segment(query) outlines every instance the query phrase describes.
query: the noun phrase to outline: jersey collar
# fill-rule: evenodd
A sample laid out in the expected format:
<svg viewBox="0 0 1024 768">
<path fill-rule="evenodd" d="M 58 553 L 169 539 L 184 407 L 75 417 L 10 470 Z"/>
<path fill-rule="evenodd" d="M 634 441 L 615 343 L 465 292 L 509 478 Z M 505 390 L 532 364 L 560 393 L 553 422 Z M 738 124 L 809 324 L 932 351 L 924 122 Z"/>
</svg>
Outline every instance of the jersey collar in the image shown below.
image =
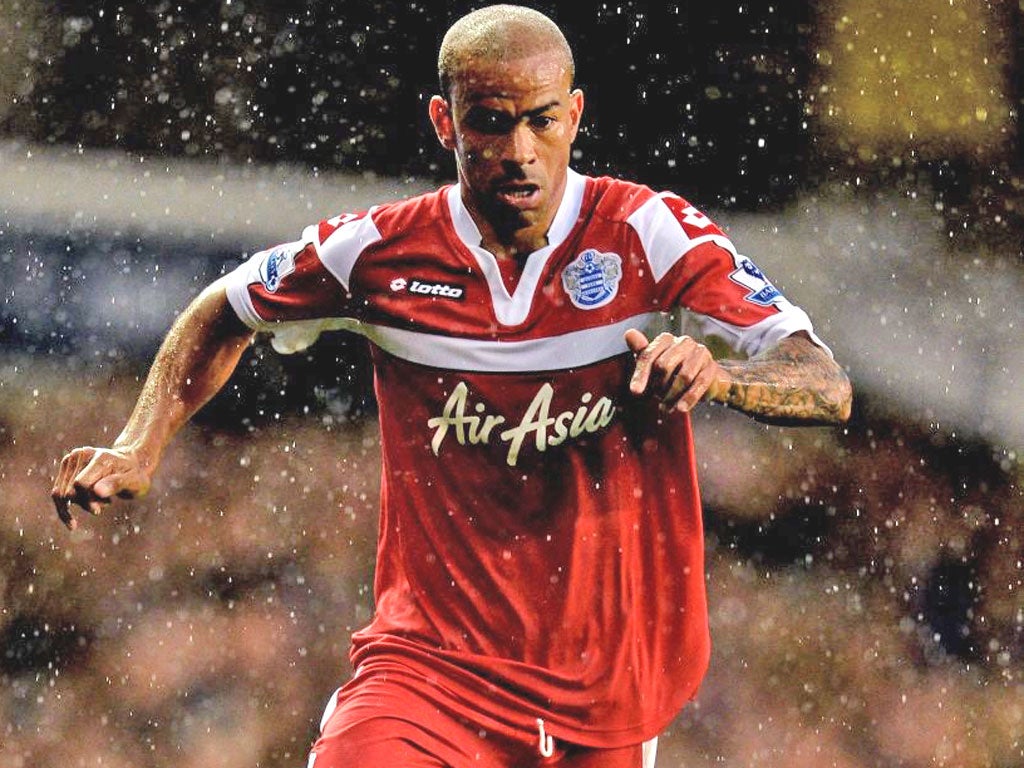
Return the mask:
<svg viewBox="0 0 1024 768">
<path fill-rule="evenodd" d="M 555 249 L 568 237 L 579 216 L 585 191 L 585 177 L 568 168 L 566 184 L 560 203 L 547 234 L 548 243 L 547 248 Z M 461 194 L 462 184 L 455 184 L 448 190 L 447 199 L 451 216 L 457 236 L 470 248 L 480 248 L 482 243 L 482 235 L 464 203 Z"/>
<path fill-rule="evenodd" d="M 447 201 L 455 233 L 475 259 L 488 286 L 495 316 L 499 323 L 506 326 L 517 326 L 526 321 L 546 266 L 551 256 L 568 237 L 579 218 L 586 186 L 586 178 L 568 169 L 564 194 L 548 231 L 548 244 L 527 257 L 515 290 L 510 294 L 505 286 L 496 257 L 481 246 L 482 238 L 478 228 L 462 201 L 460 184 L 448 188 Z"/>
</svg>

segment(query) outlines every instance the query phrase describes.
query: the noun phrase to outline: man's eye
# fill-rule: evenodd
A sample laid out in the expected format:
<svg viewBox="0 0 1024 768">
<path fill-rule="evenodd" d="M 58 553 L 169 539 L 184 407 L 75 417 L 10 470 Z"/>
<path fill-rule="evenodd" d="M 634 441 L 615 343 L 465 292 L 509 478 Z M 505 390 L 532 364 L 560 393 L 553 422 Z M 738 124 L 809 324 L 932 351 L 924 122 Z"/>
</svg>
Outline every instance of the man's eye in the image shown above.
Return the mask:
<svg viewBox="0 0 1024 768">
<path fill-rule="evenodd" d="M 530 123 L 533 128 L 541 130 L 548 128 L 555 123 L 555 118 L 545 115 L 539 115 L 531 118 Z"/>
<path fill-rule="evenodd" d="M 466 123 L 473 129 L 484 133 L 493 134 L 501 134 L 506 133 L 511 129 L 514 124 L 514 119 L 500 112 L 486 111 L 471 111 L 466 118 Z"/>
</svg>

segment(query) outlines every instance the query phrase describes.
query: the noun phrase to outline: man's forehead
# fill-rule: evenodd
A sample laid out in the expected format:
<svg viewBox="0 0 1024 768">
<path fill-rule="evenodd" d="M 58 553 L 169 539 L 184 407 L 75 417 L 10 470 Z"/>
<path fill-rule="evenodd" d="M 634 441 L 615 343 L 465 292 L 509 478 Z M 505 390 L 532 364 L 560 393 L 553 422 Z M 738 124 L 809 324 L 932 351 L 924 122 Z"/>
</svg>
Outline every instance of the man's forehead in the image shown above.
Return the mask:
<svg viewBox="0 0 1024 768">
<path fill-rule="evenodd" d="M 452 86 L 461 99 L 476 101 L 489 98 L 507 98 L 548 91 L 567 94 L 571 83 L 571 72 L 558 57 L 549 55 L 536 55 L 512 61 L 490 61 L 478 59 L 465 63 L 454 72 Z"/>
</svg>

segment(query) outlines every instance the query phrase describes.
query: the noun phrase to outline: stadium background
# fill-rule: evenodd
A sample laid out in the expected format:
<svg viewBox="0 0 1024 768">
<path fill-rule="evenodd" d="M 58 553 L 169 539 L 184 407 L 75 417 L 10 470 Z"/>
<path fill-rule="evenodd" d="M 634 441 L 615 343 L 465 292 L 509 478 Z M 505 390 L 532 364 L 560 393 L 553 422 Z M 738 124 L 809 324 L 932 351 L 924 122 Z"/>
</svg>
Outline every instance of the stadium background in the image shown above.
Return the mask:
<svg viewBox="0 0 1024 768">
<path fill-rule="evenodd" d="M 344 336 L 322 341 L 306 355 L 283 359 L 257 344 L 230 385 L 173 444 L 150 495 L 68 535 L 48 509 L 54 458 L 72 445 L 107 441 L 119 431 L 163 330 L 199 287 L 257 248 L 291 238 L 312 219 L 422 190 L 452 175 L 424 116 L 439 35 L 468 3 L 240 3 L 3 2 L 0 14 L 0 766 L 301 766 L 325 696 L 347 675 L 348 632 L 369 618 L 379 461 L 364 349 Z M 1020 766 L 1024 760 L 1021 446 L 1024 442 L 1022 312 L 1021 8 L 976 0 L 783 0 L 770 4 L 536 4 L 561 22 L 574 47 L 589 103 L 574 166 L 670 187 L 703 206 L 814 320 L 854 379 L 858 405 L 847 430 L 765 428 L 716 407 L 696 419 L 705 502 L 714 658 L 706 686 L 663 740 L 661 766 Z"/>
</svg>

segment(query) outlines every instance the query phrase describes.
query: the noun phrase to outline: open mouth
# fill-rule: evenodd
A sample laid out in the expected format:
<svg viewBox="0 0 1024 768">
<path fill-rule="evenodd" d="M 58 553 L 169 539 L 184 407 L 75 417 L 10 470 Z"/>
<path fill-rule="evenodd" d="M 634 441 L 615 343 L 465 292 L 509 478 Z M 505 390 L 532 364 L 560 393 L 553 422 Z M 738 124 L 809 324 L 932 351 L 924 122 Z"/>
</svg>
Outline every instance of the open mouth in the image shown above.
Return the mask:
<svg viewBox="0 0 1024 768">
<path fill-rule="evenodd" d="M 496 189 L 498 198 L 506 204 L 518 208 L 531 208 L 539 202 L 540 188 L 537 184 L 529 183 L 500 184 Z"/>
</svg>

